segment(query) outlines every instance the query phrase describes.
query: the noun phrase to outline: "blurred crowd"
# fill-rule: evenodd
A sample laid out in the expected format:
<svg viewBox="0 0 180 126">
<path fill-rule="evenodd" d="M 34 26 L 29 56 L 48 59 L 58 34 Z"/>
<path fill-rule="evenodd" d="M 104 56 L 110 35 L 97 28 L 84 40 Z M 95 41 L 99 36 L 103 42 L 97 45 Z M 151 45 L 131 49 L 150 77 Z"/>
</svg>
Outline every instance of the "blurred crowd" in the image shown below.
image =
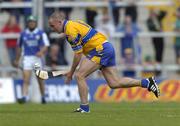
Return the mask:
<svg viewBox="0 0 180 126">
<path fill-rule="evenodd" d="M 138 8 L 136 5 L 136 1 L 132 0 L 128 0 L 128 6 L 124 7 L 118 6 L 117 7 L 115 3 L 118 1 L 125 1 L 123 0 L 104 0 L 109 2 L 109 7 L 98 8 L 93 6 L 85 8 L 85 21 L 90 25 L 95 28 L 99 31 L 105 34 L 109 37 L 109 41 L 113 40 L 111 37 L 114 32 L 120 32 L 125 35 L 119 40 L 120 46 L 120 50 L 121 64 L 125 64 L 128 69 L 122 72 L 124 75 L 131 76 L 135 76 L 134 64 L 138 64 L 149 65 L 149 64 L 158 66 L 155 72 L 156 75 L 160 75 L 161 73 L 160 67 L 163 62 L 164 42 L 164 37 L 151 37 L 152 44 L 154 48 L 154 56 L 148 55 L 142 58 L 141 52 L 141 47 L 138 41 L 138 33 L 143 31 L 138 25 L 138 15 L 139 17 Z M 49 38 L 51 45 L 47 54 L 46 58 L 46 64 L 54 69 L 60 65 L 67 65 L 69 64 L 67 60 L 66 54 L 66 46 L 64 38 Z M 1 12 L 5 12 L 9 14 L 9 18 L 7 22 L 2 28 L 1 31 L 3 33 L 20 33 L 23 29 L 20 24 L 20 18 L 24 16 L 24 22 L 27 20 L 25 15 L 29 15 L 33 13 L 31 8 L 25 8 L 21 9 L 13 8 L 12 9 L 8 8 L 9 9 L 0 9 Z M 163 32 L 162 21 L 167 15 L 167 11 L 158 9 L 149 9 L 149 14 L 148 18 L 145 23 L 147 28 L 150 32 Z M 64 14 L 67 19 L 71 19 L 71 14 L 74 8 L 68 7 L 63 8 L 49 8 L 44 10 L 45 25 L 44 28 L 47 34 L 50 34 L 51 32 L 48 27 L 47 22 L 48 16 L 55 10 L 59 10 Z M 16 43 L 17 39 L 6 39 L 5 41 L 9 56 L 9 60 L 13 61 L 15 57 L 16 47 Z M 180 65 L 180 37 L 175 37 L 174 51 L 175 53 L 176 59 L 175 63 Z M 174 30 L 180 35 L 180 8 L 177 7 L 175 15 L 176 19 L 174 25 Z M 6 1 L 16 2 L 23 1 L 32 1 L 30 0 L 3 0 Z M 59 1 L 57 0 L 45 0 L 48 1 Z M 122 11 L 125 16 L 122 17 Z M 86 0 L 89 1 L 97 1 L 95 0 Z M 25 27 L 25 22 L 23 26 Z M 72 0 L 65 0 L 70 1 Z M 79 1 L 75 0 L 73 1 Z"/>
</svg>

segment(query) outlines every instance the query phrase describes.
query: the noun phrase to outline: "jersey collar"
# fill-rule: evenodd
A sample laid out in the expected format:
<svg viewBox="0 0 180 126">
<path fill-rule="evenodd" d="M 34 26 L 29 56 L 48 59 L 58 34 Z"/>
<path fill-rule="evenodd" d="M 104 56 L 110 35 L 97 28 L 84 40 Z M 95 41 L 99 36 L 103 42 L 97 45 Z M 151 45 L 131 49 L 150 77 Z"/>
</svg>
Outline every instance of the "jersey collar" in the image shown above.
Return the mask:
<svg viewBox="0 0 180 126">
<path fill-rule="evenodd" d="M 27 27 L 26 32 L 26 33 L 31 34 L 29 33 L 34 33 L 35 35 L 38 31 L 38 28 L 36 28 L 32 31 L 30 31 Z"/>
<path fill-rule="evenodd" d="M 66 25 L 68 22 L 68 20 L 64 20 L 63 25 L 63 32 L 65 32 Z"/>
</svg>

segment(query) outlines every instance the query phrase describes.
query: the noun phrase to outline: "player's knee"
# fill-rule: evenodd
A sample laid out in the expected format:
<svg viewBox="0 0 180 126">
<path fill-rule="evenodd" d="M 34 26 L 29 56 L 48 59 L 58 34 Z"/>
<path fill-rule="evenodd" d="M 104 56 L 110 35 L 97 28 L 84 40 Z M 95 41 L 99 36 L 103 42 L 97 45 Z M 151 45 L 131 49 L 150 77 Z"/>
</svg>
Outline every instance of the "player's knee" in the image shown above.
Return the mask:
<svg viewBox="0 0 180 126">
<path fill-rule="evenodd" d="M 109 84 L 109 87 L 112 89 L 116 89 L 118 87 L 114 84 Z"/>
<path fill-rule="evenodd" d="M 24 84 L 29 85 L 30 81 L 28 80 L 24 80 Z"/>
<path fill-rule="evenodd" d="M 28 78 L 24 78 L 23 80 L 24 84 L 25 84 L 29 85 L 30 81 Z"/>
<path fill-rule="evenodd" d="M 80 72 L 77 71 L 75 74 L 75 78 L 78 80 L 84 79 L 84 75 Z"/>
<path fill-rule="evenodd" d="M 115 89 L 119 87 L 119 85 L 118 80 L 111 80 L 108 84 L 111 89 Z"/>
</svg>

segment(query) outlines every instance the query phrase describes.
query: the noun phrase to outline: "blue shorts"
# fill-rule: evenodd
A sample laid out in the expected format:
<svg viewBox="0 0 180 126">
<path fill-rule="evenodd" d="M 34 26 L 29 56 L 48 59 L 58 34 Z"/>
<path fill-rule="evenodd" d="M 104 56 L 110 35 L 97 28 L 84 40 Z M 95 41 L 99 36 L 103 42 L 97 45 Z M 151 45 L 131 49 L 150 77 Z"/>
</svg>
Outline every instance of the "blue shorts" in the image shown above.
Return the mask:
<svg viewBox="0 0 180 126">
<path fill-rule="evenodd" d="M 116 65 L 115 60 L 115 52 L 114 48 L 111 43 L 107 42 L 106 42 L 104 43 L 102 44 L 104 45 L 99 46 L 94 49 L 90 51 L 86 57 L 92 61 L 98 64 L 102 65 L 102 67 L 107 67 L 114 66 Z"/>
</svg>

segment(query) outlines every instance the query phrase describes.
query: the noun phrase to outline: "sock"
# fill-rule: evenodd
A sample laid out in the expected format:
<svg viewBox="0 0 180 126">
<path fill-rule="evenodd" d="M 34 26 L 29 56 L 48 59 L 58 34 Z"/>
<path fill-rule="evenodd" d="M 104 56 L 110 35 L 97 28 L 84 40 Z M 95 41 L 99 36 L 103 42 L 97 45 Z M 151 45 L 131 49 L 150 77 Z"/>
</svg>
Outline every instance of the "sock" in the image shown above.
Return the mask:
<svg viewBox="0 0 180 126">
<path fill-rule="evenodd" d="M 45 99 L 45 98 L 44 94 L 42 97 L 41 95 L 41 99 Z"/>
<path fill-rule="evenodd" d="M 82 104 L 81 103 L 80 108 L 87 112 L 89 112 L 89 105 L 87 104 Z"/>
<path fill-rule="evenodd" d="M 147 79 L 142 79 L 141 82 L 141 86 L 144 88 L 148 88 L 149 86 L 149 80 Z"/>
<path fill-rule="evenodd" d="M 45 96 L 42 96 L 41 99 L 45 99 Z"/>
<path fill-rule="evenodd" d="M 47 103 L 46 102 L 45 96 L 42 96 L 41 98 L 41 102 L 43 103 Z"/>
</svg>

